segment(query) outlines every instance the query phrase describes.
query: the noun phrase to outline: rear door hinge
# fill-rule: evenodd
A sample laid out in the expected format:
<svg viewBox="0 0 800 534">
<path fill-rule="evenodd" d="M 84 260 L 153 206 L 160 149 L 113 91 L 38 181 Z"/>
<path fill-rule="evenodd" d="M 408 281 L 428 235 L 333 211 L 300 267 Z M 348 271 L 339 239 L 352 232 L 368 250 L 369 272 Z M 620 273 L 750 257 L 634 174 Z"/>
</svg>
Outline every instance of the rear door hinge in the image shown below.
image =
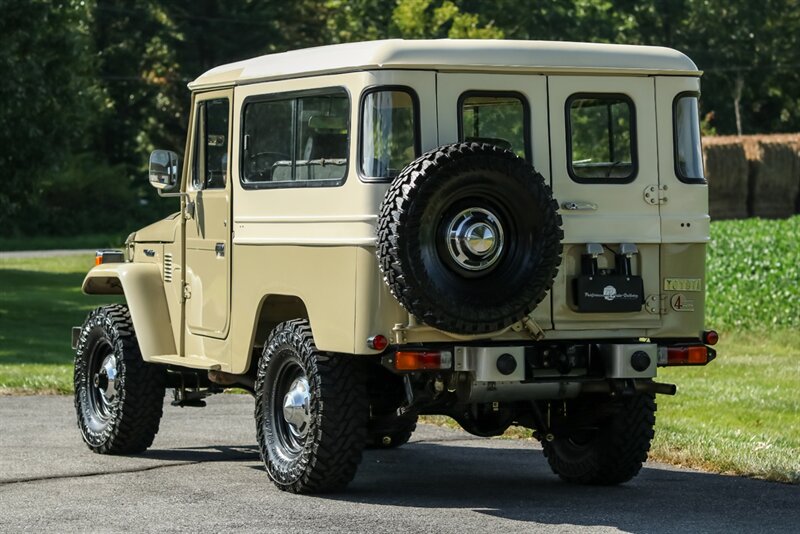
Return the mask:
<svg viewBox="0 0 800 534">
<path fill-rule="evenodd" d="M 644 201 L 648 204 L 653 205 L 661 205 L 666 203 L 668 199 L 667 194 L 668 185 L 650 185 L 645 188 L 643 194 Z"/>
<path fill-rule="evenodd" d="M 653 294 L 647 296 L 645 303 L 645 309 L 648 313 L 656 315 L 666 314 L 667 311 L 666 306 L 666 295 L 657 294 Z"/>
</svg>

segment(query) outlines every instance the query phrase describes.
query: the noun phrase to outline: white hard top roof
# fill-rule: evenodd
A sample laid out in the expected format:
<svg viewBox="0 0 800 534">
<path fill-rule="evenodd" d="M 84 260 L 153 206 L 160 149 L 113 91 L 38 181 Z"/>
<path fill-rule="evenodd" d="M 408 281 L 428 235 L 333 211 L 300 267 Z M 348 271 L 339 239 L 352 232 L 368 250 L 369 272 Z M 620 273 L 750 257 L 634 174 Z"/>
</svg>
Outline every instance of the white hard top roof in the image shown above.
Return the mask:
<svg viewBox="0 0 800 534">
<path fill-rule="evenodd" d="M 190 90 L 228 86 L 314 75 L 382 69 L 414 69 L 467 72 L 472 71 L 555 73 L 637 74 L 646 75 L 656 74 L 697 76 L 701 74 L 694 63 L 685 55 L 675 50 L 663 47 L 544 41 L 480 40 L 410 40 L 395 39 L 331 45 L 262 56 L 217 67 L 208 71 L 189 84 Z"/>
</svg>

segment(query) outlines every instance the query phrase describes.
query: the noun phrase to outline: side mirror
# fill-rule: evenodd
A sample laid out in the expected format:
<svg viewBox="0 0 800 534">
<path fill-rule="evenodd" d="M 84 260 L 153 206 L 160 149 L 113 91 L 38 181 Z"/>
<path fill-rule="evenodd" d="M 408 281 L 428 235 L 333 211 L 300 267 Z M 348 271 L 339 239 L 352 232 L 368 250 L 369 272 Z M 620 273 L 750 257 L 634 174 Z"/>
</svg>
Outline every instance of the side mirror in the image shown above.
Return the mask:
<svg viewBox="0 0 800 534">
<path fill-rule="evenodd" d="M 149 181 L 152 186 L 162 191 L 167 192 L 174 190 L 178 185 L 179 171 L 178 173 L 179 161 L 178 155 L 174 152 L 165 150 L 156 150 L 151 153 L 149 161 Z"/>
</svg>

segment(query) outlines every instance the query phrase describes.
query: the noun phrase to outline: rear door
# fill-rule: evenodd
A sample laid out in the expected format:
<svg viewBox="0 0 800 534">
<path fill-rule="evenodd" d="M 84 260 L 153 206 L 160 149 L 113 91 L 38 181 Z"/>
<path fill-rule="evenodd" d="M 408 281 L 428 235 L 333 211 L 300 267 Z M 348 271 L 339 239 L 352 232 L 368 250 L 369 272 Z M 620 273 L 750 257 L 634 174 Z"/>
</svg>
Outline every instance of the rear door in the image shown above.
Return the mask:
<svg viewBox="0 0 800 534">
<path fill-rule="evenodd" d="M 555 327 L 559 329 L 653 327 L 660 325 L 660 305 L 658 301 L 660 222 L 659 203 L 666 193 L 660 189 L 658 162 L 654 81 L 647 77 L 551 76 L 548 80 L 552 179 L 553 190 L 561 208 L 565 235 L 564 260 L 553 290 L 553 315 Z M 630 258 L 632 276 L 642 276 L 643 288 L 638 291 L 619 279 L 593 280 L 593 289 L 576 285 L 576 279 L 590 271 L 591 260 L 584 258 L 588 251 L 597 255 L 597 274 L 612 276 L 624 270 L 616 254 L 634 251 Z M 626 312 L 614 308 L 630 297 Z M 640 308 L 634 305 L 634 300 L 642 300 Z"/>
<path fill-rule="evenodd" d="M 493 143 L 511 150 L 533 164 L 549 184 L 550 160 L 547 131 L 547 94 L 546 77 L 538 75 L 507 75 L 495 74 L 439 73 L 437 77 L 438 138 L 439 145 L 468 140 Z M 532 316 L 543 329 L 552 329 L 550 298 L 545 298 L 534 311 Z"/>
</svg>

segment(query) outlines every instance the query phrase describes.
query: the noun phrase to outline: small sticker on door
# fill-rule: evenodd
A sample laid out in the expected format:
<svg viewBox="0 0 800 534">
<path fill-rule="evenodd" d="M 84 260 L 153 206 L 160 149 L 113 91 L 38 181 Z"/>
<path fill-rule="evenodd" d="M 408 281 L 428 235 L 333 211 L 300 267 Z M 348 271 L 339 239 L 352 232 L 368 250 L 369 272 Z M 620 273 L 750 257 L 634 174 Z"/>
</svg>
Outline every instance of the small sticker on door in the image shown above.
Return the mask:
<svg viewBox="0 0 800 534">
<path fill-rule="evenodd" d="M 672 296 L 671 301 L 671 306 L 673 310 L 680 312 L 690 312 L 695 310 L 694 301 L 689 299 L 684 295 L 681 292 Z"/>
</svg>

